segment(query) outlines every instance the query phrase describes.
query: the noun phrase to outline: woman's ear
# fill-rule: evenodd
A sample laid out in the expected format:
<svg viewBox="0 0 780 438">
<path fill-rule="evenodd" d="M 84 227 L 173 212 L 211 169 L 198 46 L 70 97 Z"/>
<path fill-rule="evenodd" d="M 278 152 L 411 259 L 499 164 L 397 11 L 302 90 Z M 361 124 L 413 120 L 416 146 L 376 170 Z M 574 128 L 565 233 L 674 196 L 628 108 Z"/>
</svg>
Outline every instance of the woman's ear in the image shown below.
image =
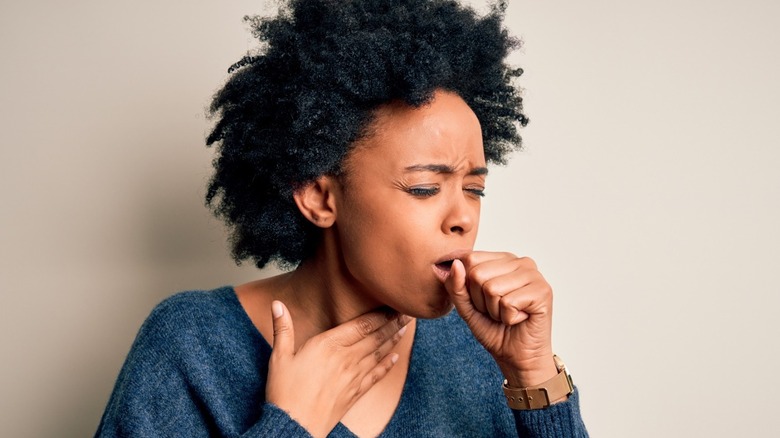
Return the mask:
<svg viewBox="0 0 780 438">
<path fill-rule="evenodd" d="M 337 182 L 330 176 L 322 176 L 296 190 L 293 195 L 296 203 L 301 213 L 311 222 L 315 225 L 322 228 L 328 228 L 334 224 L 336 217 L 336 205 L 334 196 Z"/>
</svg>

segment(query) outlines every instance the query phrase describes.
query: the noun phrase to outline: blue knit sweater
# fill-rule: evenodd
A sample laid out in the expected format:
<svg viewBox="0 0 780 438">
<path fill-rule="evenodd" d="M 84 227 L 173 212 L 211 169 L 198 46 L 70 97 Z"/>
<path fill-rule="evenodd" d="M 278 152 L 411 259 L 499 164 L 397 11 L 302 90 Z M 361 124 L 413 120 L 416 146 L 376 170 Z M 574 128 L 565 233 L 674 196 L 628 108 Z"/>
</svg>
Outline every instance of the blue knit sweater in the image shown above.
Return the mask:
<svg viewBox="0 0 780 438">
<path fill-rule="evenodd" d="M 263 400 L 271 348 L 244 312 L 231 286 L 212 291 L 184 292 L 167 299 L 155 308 L 142 327 L 123 366 L 96 435 L 102 437 L 198 437 L 213 436 L 236 437 L 309 437 L 307 431 L 282 410 Z M 507 407 L 501 388 L 502 375 L 489 354 L 474 339 L 464 322 L 454 312 L 435 320 L 418 320 L 408 374 L 397 409 L 380 437 L 588 437 L 579 412 L 577 391 L 565 402 L 537 411 L 513 411 Z M 339 422 L 329 437 L 355 437 L 344 425 Z"/>
</svg>

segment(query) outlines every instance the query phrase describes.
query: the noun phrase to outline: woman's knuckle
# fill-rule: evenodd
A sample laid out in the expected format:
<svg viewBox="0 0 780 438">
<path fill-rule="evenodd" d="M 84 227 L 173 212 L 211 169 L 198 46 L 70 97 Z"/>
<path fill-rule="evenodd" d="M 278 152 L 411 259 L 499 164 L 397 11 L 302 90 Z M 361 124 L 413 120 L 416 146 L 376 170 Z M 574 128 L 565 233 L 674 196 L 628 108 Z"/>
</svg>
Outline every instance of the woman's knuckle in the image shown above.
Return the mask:
<svg viewBox="0 0 780 438">
<path fill-rule="evenodd" d="M 469 280 L 474 283 L 482 285 L 490 279 L 489 274 L 483 270 L 478 268 L 472 270 L 469 274 Z"/>
<path fill-rule="evenodd" d="M 476 253 L 472 252 L 460 257 L 461 262 L 465 265 L 467 266 L 472 265 L 476 256 Z"/>
<path fill-rule="evenodd" d="M 373 325 L 369 319 L 362 318 L 357 321 L 356 329 L 361 336 L 364 337 L 370 334 L 373 330 Z"/>
<path fill-rule="evenodd" d="M 509 265 L 513 267 L 516 270 L 522 270 L 526 268 L 526 262 L 522 261 L 524 260 L 520 258 L 516 258 L 509 261 Z"/>
<path fill-rule="evenodd" d="M 361 395 L 360 392 L 360 385 L 353 382 L 345 391 L 348 399 L 351 401 L 356 400 Z"/>
<path fill-rule="evenodd" d="M 289 332 L 289 326 L 285 324 L 286 325 L 282 325 L 274 327 L 274 336 L 277 336 L 281 334 L 285 334 Z"/>
<path fill-rule="evenodd" d="M 493 297 L 501 297 L 503 290 L 501 283 L 499 279 L 491 279 L 484 282 L 482 286 L 483 293 L 488 296 Z"/>
<path fill-rule="evenodd" d="M 539 292 L 541 296 L 544 300 L 552 300 L 553 292 L 553 290 L 550 284 L 545 281 L 542 281 L 539 285 Z"/>
<path fill-rule="evenodd" d="M 537 265 L 535 261 L 532 258 L 528 257 L 521 257 L 520 260 L 522 260 L 525 265 L 528 266 L 533 269 L 537 269 Z"/>
<path fill-rule="evenodd" d="M 499 299 L 498 304 L 502 311 L 505 310 L 514 309 L 514 305 L 512 304 L 510 299 L 505 296 L 504 296 Z"/>
</svg>

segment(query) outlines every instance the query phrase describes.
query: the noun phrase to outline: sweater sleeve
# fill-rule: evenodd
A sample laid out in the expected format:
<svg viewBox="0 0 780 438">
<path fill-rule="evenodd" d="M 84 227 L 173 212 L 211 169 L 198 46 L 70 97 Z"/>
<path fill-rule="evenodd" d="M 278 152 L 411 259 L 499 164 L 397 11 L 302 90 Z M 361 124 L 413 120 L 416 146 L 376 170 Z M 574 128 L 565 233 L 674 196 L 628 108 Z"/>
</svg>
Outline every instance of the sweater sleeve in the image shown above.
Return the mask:
<svg viewBox="0 0 780 438">
<path fill-rule="evenodd" d="M 569 396 L 568 400 L 555 404 L 545 409 L 533 410 L 512 410 L 515 420 L 519 437 L 538 438 L 585 438 L 589 436 L 581 416 L 579 408 L 579 394 L 576 388 L 574 392 Z"/>
<path fill-rule="evenodd" d="M 143 325 L 125 361 L 96 433 L 94 437 L 199 437 L 222 436 L 255 438 L 268 437 L 311 438 L 310 434 L 285 412 L 272 404 L 261 401 L 246 401 L 257 405 L 247 409 L 255 412 L 251 420 L 231 418 L 232 408 L 226 404 L 239 402 L 218 398 L 224 382 L 219 380 L 219 372 L 213 372 L 218 365 L 210 364 L 199 355 L 207 347 L 196 342 L 200 336 L 192 336 L 194 324 L 188 322 L 200 319 L 174 300 L 168 300 L 156 308 Z"/>
</svg>

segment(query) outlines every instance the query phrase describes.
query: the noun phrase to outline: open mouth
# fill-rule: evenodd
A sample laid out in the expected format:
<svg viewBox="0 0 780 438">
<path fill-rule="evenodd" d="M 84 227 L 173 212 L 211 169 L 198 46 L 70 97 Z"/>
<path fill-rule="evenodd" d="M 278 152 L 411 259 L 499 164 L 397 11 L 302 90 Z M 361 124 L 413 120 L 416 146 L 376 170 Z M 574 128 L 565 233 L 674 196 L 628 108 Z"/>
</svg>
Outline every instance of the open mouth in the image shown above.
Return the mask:
<svg viewBox="0 0 780 438">
<path fill-rule="evenodd" d="M 440 281 L 445 282 L 450 276 L 454 260 L 461 259 L 472 251 L 468 248 L 460 248 L 444 254 L 431 265 L 435 274 Z"/>
<path fill-rule="evenodd" d="M 451 265 L 452 267 L 453 260 L 448 260 L 437 263 L 436 264 L 437 268 L 438 268 L 444 271 L 449 272 L 451 269 Z"/>
<path fill-rule="evenodd" d="M 452 265 L 454 259 L 438 262 L 433 265 L 434 271 L 437 277 L 443 282 L 449 277 Z"/>
</svg>

